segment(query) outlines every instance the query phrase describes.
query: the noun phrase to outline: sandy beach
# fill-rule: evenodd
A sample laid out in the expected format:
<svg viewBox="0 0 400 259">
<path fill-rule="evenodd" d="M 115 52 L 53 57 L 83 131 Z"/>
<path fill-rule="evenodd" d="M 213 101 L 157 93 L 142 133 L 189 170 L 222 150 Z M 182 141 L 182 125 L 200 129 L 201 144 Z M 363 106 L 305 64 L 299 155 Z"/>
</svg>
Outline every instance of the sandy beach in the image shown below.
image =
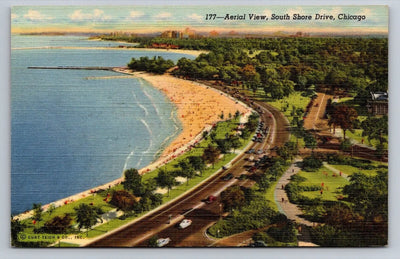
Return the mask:
<svg viewBox="0 0 400 259">
<path fill-rule="evenodd" d="M 146 80 L 156 88 L 162 91 L 166 96 L 177 108 L 177 114 L 182 126 L 182 131 L 162 152 L 159 158 L 151 164 L 139 170 L 141 174 L 151 171 L 174 159 L 188 150 L 190 146 L 201 140 L 203 130 L 209 131 L 215 123 L 222 120 L 219 115 L 224 114 L 224 120 L 228 118 L 230 113 L 233 117 L 237 110 L 245 117 L 251 114 L 251 109 L 243 104 L 224 94 L 212 88 L 194 82 L 176 78 L 170 75 L 155 75 L 142 72 L 133 72 L 127 68 L 114 68 L 115 72 L 127 74 Z M 57 207 L 62 206 L 71 202 L 87 197 L 97 190 L 104 189 L 120 184 L 123 180 L 123 176 L 113 181 L 65 198 L 51 203 Z M 34 211 L 28 211 L 13 217 L 22 220 L 31 217 Z M 44 211 L 48 210 L 50 203 L 43 206 Z"/>
<path fill-rule="evenodd" d="M 183 153 L 188 143 L 205 130 L 209 130 L 216 122 L 221 121 L 221 113 L 226 120 L 230 114 L 232 118 L 237 111 L 242 115 L 248 114 L 250 110 L 242 105 L 213 89 L 187 80 L 179 79 L 169 75 L 153 75 L 145 73 L 135 73 L 135 75 L 149 82 L 155 87 L 160 90 L 168 97 L 170 101 L 176 105 L 178 117 L 182 124 L 183 129 L 181 133 L 161 154 L 160 159 L 163 160 L 172 154 L 177 155 Z"/>
</svg>

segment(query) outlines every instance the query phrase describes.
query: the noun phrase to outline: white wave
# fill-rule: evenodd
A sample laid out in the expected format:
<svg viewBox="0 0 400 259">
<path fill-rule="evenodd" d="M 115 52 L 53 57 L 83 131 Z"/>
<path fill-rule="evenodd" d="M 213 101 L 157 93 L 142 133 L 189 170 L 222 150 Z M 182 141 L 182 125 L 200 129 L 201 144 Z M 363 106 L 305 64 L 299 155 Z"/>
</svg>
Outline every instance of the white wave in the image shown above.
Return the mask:
<svg viewBox="0 0 400 259">
<path fill-rule="evenodd" d="M 180 122 L 177 118 L 176 114 L 176 110 L 174 109 L 172 109 L 170 114 L 170 118 L 169 119 L 173 121 L 173 123 L 175 130 L 176 131 L 181 129 L 180 126 L 181 126 Z"/>
<path fill-rule="evenodd" d="M 140 119 L 140 120 L 146 128 L 149 134 L 150 139 L 149 140 L 149 144 L 148 148 L 144 151 L 143 152 L 139 160 L 136 165 L 136 168 L 140 168 L 139 167 L 143 159 L 143 157 L 147 155 L 151 150 L 153 146 L 153 140 L 152 142 L 153 133 L 150 127 L 144 119 Z"/>
<path fill-rule="evenodd" d="M 156 112 L 156 113 L 159 117 L 159 111 L 156 105 L 155 104 L 153 97 L 149 94 L 147 92 L 143 87 L 142 90 L 146 96 L 147 96 L 150 101 L 151 104 Z"/>
<path fill-rule="evenodd" d="M 134 150 L 132 150 L 132 151 L 127 157 L 125 161 L 124 168 L 123 166 L 123 171 L 124 173 L 126 169 L 127 170 L 128 163 L 130 159 L 134 154 Z"/>
<path fill-rule="evenodd" d="M 163 141 L 160 146 L 160 149 L 155 153 L 154 158 L 158 157 L 163 151 L 168 142 L 173 138 L 175 138 L 178 134 L 180 130 L 180 127 L 177 125 L 180 125 L 179 122 L 176 117 L 176 112 L 173 108 L 171 111 L 169 119 L 173 121 L 174 130 L 172 134 L 166 137 Z"/>
<path fill-rule="evenodd" d="M 150 137 L 154 134 L 153 133 L 150 127 L 144 119 L 140 119 L 140 120 L 144 125 L 149 133 Z"/>
<path fill-rule="evenodd" d="M 139 102 L 135 93 L 134 92 L 133 90 L 132 93 L 132 94 L 138 106 L 143 110 L 144 110 L 145 114 L 146 117 L 148 115 L 148 111 L 145 106 L 144 106 Z"/>
</svg>

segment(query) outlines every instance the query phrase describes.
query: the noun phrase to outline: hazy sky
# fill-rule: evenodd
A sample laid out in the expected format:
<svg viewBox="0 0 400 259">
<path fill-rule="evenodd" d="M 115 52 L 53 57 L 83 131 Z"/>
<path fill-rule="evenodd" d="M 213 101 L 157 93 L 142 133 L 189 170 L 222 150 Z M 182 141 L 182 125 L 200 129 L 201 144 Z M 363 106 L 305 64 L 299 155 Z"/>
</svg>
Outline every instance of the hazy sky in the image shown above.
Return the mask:
<svg viewBox="0 0 400 259">
<path fill-rule="evenodd" d="M 300 30 L 304 32 L 325 32 L 387 33 L 388 27 L 388 8 L 384 6 L 186 6 L 182 7 L 176 6 L 14 6 L 11 11 L 11 20 L 12 32 L 66 31 L 104 32 L 111 31 L 150 32 L 157 32 L 169 29 L 180 29 L 188 27 L 201 31 L 207 31 L 216 30 L 221 32 L 230 30 L 254 32 L 258 31 L 267 32 L 283 31 L 294 32 Z M 226 20 L 222 19 L 206 20 L 206 14 L 217 14 L 217 17 L 223 17 L 227 15 L 241 15 L 246 14 L 246 20 Z M 355 15 L 365 15 L 365 20 L 358 21 L 352 20 L 342 20 L 338 19 L 338 14 Z M 326 14 L 335 16 L 335 21 L 325 20 L 315 20 L 316 14 Z M 313 16 L 311 21 L 304 21 L 292 20 L 295 14 Z M 249 14 L 266 15 L 269 21 L 261 20 L 249 20 Z M 289 14 L 291 20 L 271 20 L 272 14 L 279 15 Z"/>
</svg>

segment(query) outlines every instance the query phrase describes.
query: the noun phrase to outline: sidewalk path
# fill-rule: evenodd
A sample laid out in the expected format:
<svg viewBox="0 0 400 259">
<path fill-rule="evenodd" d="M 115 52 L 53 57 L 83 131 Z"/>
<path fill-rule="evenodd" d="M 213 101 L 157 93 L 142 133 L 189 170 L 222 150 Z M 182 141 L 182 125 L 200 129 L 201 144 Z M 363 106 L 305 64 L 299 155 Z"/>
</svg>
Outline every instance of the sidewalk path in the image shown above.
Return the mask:
<svg viewBox="0 0 400 259">
<path fill-rule="evenodd" d="M 302 169 L 297 165 L 302 161 L 300 158 L 296 158 L 295 160 L 288 169 L 282 176 L 278 181 L 275 190 L 274 195 L 275 201 L 280 212 L 286 215 L 288 219 L 289 219 L 297 223 L 297 224 L 304 225 L 299 232 L 298 241 L 298 246 L 303 247 L 309 247 L 318 246 L 312 242 L 309 231 L 308 227 L 314 227 L 315 223 L 300 217 L 303 213 L 297 205 L 290 202 L 286 193 L 283 187 L 290 182 L 291 176 L 296 174 Z"/>
<path fill-rule="evenodd" d="M 275 190 L 274 195 L 275 201 L 277 205 L 280 212 L 286 215 L 288 219 L 295 221 L 296 223 L 303 224 L 307 226 L 312 226 L 315 224 L 298 216 L 304 214 L 297 205 L 290 202 L 284 188 L 290 181 L 291 176 L 297 173 L 301 170 L 297 163 L 301 161 L 300 159 L 296 159 L 288 169 L 282 176 L 278 181 Z"/>
</svg>

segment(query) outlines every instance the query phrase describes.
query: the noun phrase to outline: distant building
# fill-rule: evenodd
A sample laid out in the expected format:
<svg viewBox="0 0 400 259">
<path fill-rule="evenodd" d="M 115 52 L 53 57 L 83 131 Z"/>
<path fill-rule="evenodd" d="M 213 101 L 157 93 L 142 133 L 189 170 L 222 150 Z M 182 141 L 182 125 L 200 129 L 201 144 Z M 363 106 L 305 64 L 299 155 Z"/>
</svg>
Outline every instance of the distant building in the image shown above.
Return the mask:
<svg viewBox="0 0 400 259">
<path fill-rule="evenodd" d="M 213 30 L 214 31 L 209 32 L 209 36 L 211 37 L 215 37 L 219 36 L 219 33 L 217 31 Z"/>
<path fill-rule="evenodd" d="M 387 115 L 388 113 L 388 93 L 386 92 L 371 92 L 371 98 L 368 102 L 367 106 L 368 110 L 368 112 L 373 114 L 374 115 Z"/>
<path fill-rule="evenodd" d="M 191 38 L 198 38 L 195 31 L 190 29 L 191 28 L 187 28 L 183 31 L 168 30 L 161 33 L 161 37 L 164 38 L 172 38 L 179 39 L 186 38 L 184 39 Z"/>
</svg>

